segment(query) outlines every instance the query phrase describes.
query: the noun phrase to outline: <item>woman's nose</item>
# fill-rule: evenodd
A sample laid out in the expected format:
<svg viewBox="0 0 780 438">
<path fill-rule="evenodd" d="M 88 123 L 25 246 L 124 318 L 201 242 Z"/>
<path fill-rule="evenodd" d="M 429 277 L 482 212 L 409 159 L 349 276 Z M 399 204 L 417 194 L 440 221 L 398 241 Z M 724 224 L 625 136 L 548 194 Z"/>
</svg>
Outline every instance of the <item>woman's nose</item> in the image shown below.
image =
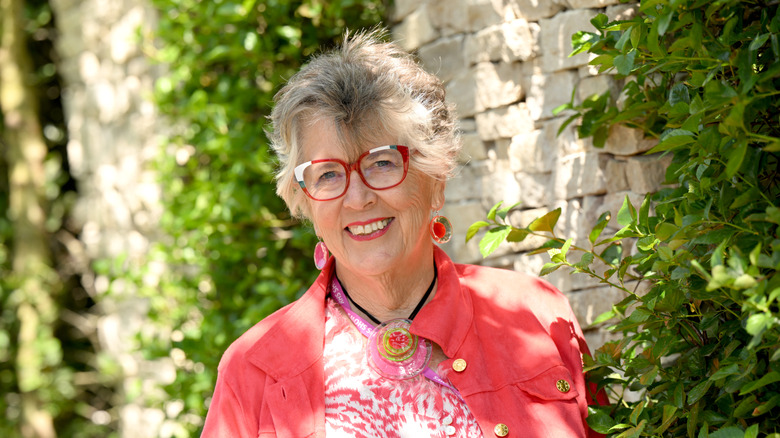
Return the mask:
<svg viewBox="0 0 780 438">
<path fill-rule="evenodd" d="M 357 171 L 353 170 L 350 175 L 349 183 L 344 197 L 343 206 L 354 209 L 362 209 L 374 203 L 376 199 L 376 193 L 366 185 Z"/>
</svg>

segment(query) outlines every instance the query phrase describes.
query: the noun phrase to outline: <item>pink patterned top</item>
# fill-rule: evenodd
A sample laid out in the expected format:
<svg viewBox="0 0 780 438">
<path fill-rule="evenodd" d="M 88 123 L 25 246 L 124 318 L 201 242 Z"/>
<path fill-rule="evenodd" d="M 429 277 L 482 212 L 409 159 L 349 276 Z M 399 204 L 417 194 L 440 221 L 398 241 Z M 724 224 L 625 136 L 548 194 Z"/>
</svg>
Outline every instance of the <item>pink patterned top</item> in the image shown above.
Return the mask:
<svg viewBox="0 0 780 438">
<path fill-rule="evenodd" d="M 421 375 L 407 380 L 391 380 L 382 377 L 369 367 L 365 354 L 366 339 L 351 322 L 337 303 L 328 297 L 326 313 L 324 359 L 325 383 L 325 411 L 326 435 L 330 437 L 370 437 L 374 438 L 419 437 L 458 437 L 479 438 L 484 437 L 476 420 L 467 407 L 453 390 L 429 380 Z M 436 372 L 446 380 L 445 371 L 439 368 Z"/>
</svg>

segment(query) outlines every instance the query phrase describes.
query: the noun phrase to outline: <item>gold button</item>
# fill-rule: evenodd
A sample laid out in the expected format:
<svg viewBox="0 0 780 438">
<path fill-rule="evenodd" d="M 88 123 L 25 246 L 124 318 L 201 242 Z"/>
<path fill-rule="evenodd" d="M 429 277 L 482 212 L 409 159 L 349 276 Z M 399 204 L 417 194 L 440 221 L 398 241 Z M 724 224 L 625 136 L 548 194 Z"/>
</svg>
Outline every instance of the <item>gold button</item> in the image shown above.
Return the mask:
<svg viewBox="0 0 780 438">
<path fill-rule="evenodd" d="M 561 379 L 556 382 L 556 386 L 559 391 L 563 393 L 567 393 L 570 389 L 570 384 L 565 380 Z"/>
<path fill-rule="evenodd" d="M 507 425 L 502 423 L 500 423 L 495 425 L 494 430 L 495 435 L 500 437 L 504 437 L 508 435 L 509 430 Z"/>
<path fill-rule="evenodd" d="M 463 359 L 460 358 L 455 360 L 452 364 L 452 366 L 453 370 L 457 372 L 461 372 L 465 370 L 467 366 L 467 362 Z"/>
</svg>

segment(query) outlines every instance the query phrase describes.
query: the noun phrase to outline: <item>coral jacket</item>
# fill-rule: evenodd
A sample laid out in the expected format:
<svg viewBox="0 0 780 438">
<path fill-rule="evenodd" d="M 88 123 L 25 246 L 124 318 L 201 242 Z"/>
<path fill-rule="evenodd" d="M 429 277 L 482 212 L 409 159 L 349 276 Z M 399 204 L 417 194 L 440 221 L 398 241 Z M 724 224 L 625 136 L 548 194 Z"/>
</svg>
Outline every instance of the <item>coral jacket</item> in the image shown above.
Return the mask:
<svg viewBox="0 0 780 438">
<path fill-rule="evenodd" d="M 582 354 L 589 354 L 579 326 L 564 295 L 539 278 L 511 271 L 471 265 L 454 264 L 444 252 L 437 248 L 435 258 L 438 271 L 438 284 L 434 298 L 419 312 L 411 327 L 411 331 L 438 344 L 448 358 L 442 364 L 457 370 L 448 374 L 451 383 L 457 388 L 486 436 L 531 437 L 573 437 L 598 436 L 588 429 L 585 421 L 589 398 L 582 370 Z M 235 341 L 225 353 L 220 363 L 218 380 L 201 437 L 325 437 L 323 356 L 325 305 L 329 280 L 334 268 L 332 259 L 311 287 L 300 299 L 264 319 Z"/>
</svg>

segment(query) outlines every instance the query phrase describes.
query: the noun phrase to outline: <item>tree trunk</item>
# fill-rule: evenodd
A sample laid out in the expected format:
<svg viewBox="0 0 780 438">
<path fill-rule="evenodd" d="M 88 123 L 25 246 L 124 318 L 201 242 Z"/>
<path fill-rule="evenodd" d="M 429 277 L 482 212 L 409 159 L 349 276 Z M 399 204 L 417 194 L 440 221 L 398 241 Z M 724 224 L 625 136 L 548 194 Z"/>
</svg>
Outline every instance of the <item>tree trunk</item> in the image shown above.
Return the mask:
<svg viewBox="0 0 780 438">
<path fill-rule="evenodd" d="M 51 385 L 52 374 L 50 370 L 61 362 L 61 346 L 53 334 L 53 325 L 57 318 L 57 309 L 53 296 L 59 288 L 56 273 L 52 270 L 48 234 L 45 229 L 46 209 L 44 163 L 47 151 L 38 117 L 36 96 L 29 82 L 33 79 L 32 63 L 26 47 L 26 36 L 24 31 L 23 0 L 0 0 L 0 106 L 4 120 L 4 146 L 9 172 L 9 216 L 14 231 L 12 267 L 18 285 L 17 314 L 19 323 L 18 356 L 14 359 L 22 402 L 21 433 L 23 437 L 56 437 L 52 415 L 44 406 L 50 401 L 42 389 Z"/>
</svg>

